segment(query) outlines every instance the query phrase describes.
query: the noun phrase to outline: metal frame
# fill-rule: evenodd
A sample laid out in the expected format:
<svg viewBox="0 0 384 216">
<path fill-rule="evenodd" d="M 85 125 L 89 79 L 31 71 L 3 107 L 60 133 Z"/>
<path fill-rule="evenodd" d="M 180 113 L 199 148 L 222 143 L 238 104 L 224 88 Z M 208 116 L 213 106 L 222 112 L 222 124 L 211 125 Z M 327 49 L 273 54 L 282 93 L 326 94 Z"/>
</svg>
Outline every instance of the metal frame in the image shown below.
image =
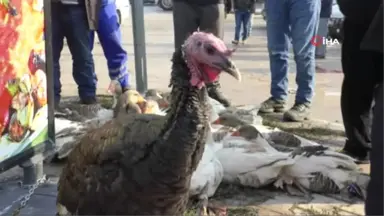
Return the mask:
<svg viewBox="0 0 384 216">
<path fill-rule="evenodd" d="M 17 165 L 21 166 L 24 170 L 24 177 L 23 184 L 33 184 L 36 179 L 37 181 L 38 176 L 42 174 L 42 162 L 44 157 L 41 155 L 47 153 L 53 149 L 55 141 L 54 112 L 54 104 L 53 81 L 53 70 L 52 47 L 51 15 L 51 0 L 44 0 L 44 14 L 45 36 L 45 43 L 46 65 L 45 71 L 47 76 L 47 81 L 48 113 L 48 140 L 42 144 L 39 144 L 34 147 L 28 149 L 0 163 L 0 173 L 5 171 Z"/>
</svg>

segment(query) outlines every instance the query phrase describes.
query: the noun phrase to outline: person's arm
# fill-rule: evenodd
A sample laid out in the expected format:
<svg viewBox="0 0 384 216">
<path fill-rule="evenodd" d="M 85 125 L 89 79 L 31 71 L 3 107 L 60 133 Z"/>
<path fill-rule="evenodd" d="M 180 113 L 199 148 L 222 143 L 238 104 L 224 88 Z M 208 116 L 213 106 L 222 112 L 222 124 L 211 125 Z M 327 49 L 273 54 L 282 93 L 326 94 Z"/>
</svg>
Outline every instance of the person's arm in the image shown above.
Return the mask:
<svg viewBox="0 0 384 216">
<path fill-rule="evenodd" d="M 225 0 L 225 11 L 226 13 L 230 13 L 232 9 L 232 0 Z"/>
<path fill-rule="evenodd" d="M 255 13 L 256 7 L 256 2 L 258 1 L 254 0 L 250 0 L 251 4 L 250 12 L 251 11 L 253 13 Z"/>
<path fill-rule="evenodd" d="M 361 48 L 362 50 L 366 50 L 375 51 L 383 53 L 383 24 L 384 26 L 383 19 L 383 6 L 381 3 L 381 5 L 372 21 L 370 26 L 365 35 L 361 44 Z"/>
</svg>

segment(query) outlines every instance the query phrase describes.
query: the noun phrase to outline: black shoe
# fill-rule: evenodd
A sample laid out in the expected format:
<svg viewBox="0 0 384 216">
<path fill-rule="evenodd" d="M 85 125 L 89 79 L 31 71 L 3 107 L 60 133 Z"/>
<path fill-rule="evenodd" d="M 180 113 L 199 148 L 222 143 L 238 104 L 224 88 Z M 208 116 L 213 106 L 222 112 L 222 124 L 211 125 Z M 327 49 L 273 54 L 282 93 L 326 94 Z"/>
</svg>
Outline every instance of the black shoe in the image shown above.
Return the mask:
<svg viewBox="0 0 384 216">
<path fill-rule="evenodd" d="M 370 162 L 370 156 L 369 152 L 364 156 L 360 156 L 350 152 L 344 149 L 339 150 L 338 152 L 349 156 L 354 159 L 356 164 L 369 164 Z"/>
<path fill-rule="evenodd" d="M 285 112 L 283 117 L 285 121 L 302 122 L 300 121 L 308 120 L 309 114 L 310 116 L 310 108 L 309 104 L 305 103 L 296 103 L 291 109 L 286 112 Z"/>
<path fill-rule="evenodd" d="M 230 101 L 226 98 L 220 90 L 220 83 L 217 81 L 215 82 L 207 85 L 208 94 L 209 96 L 210 97 L 216 100 L 221 103 L 224 107 L 230 107 L 231 105 Z"/>
<path fill-rule="evenodd" d="M 259 111 L 261 113 L 267 113 L 280 112 L 284 112 L 285 108 L 285 101 L 279 100 L 273 99 L 275 98 L 270 97 L 270 98 L 261 103 Z"/>
<path fill-rule="evenodd" d="M 85 98 L 81 98 L 80 102 L 82 103 L 80 104 L 88 105 L 97 104 L 97 100 L 96 97 L 83 97 Z"/>
</svg>

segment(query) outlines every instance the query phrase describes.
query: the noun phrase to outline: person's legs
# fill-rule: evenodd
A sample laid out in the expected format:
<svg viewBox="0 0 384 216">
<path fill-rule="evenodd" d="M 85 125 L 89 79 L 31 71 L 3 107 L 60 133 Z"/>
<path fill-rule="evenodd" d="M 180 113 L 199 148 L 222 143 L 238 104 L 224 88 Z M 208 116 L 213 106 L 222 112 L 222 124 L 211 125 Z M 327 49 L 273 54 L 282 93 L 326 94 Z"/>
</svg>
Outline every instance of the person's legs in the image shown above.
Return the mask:
<svg viewBox="0 0 384 216">
<path fill-rule="evenodd" d="M 200 30 L 205 32 L 209 32 L 222 39 L 224 38 L 224 32 L 225 12 L 225 8 L 224 4 L 211 4 L 213 5 L 208 5 L 200 8 L 201 10 L 199 16 L 200 14 L 200 19 L 199 28 Z"/>
<path fill-rule="evenodd" d="M 224 35 L 225 8 L 224 4 L 212 4 L 214 5 L 209 5 L 199 8 L 200 25 L 199 26 L 200 31 L 209 32 L 217 36 L 218 37 L 223 39 Z M 214 82 L 214 83 L 207 85 L 208 95 L 222 104 L 226 107 L 228 107 L 231 105 L 229 101 L 223 94 L 220 90 L 220 85 L 218 81 Z"/>
<path fill-rule="evenodd" d="M 320 18 L 319 21 L 317 35 L 321 37 L 325 37 L 326 38 L 328 34 L 328 18 Z M 315 52 L 315 57 L 320 59 L 324 59 L 326 55 L 326 44 L 322 44 L 322 42 L 320 45 L 316 47 Z"/>
<path fill-rule="evenodd" d="M 367 191 L 367 197 L 365 203 L 365 209 L 366 215 L 370 216 L 379 215 L 383 215 L 383 151 L 383 111 L 384 113 L 383 106 L 383 83 L 381 83 L 376 93 L 372 129 L 372 148 L 370 160 L 371 164 L 370 169 L 370 180 Z M 382 73 L 382 71 L 379 72 Z"/>
<path fill-rule="evenodd" d="M 65 25 L 62 21 L 62 17 L 61 14 L 65 14 L 64 8 L 63 7 L 61 3 L 52 3 L 51 9 L 52 11 L 52 17 L 51 15 L 52 23 L 52 40 L 53 62 L 53 69 L 54 77 L 53 75 L 54 83 L 54 96 L 56 109 L 60 102 L 61 94 L 60 70 L 60 55 L 63 48 L 63 45 L 64 35 L 63 31 L 65 31 Z"/>
<path fill-rule="evenodd" d="M 343 149 L 345 153 L 355 157 L 362 162 L 367 162 L 369 152 L 371 145 L 370 134 L 371 118 L 370 118 L 375 86 L 377 83 L 377 75 L 375 74 L 374 61 L 373 63 L 371 52 L 363 51 L 360 50 L 360 45 L 366 31 L 367 27 L 357 24 L 350 20 L 346 19 L 344 22 L 344 30 L 345 32 L 344 41 L 342 45 L 342 65 L 344 76 L 341 93 L 341 109 L 347 140 Z"/>
<path fill-rule="evenodd" d="M 253 13 L 251 13 L 250 16 L 247 28 L 248 28 L 248 33 L 247 38 L 249 38 L 250 37 L 252 33 L 253 23 Z"/>
<path fill-rule="evenodd" d="M 288 0 L 290 9 L 289 18 L 291 26 L 291 34 L 293 47 L 294 57 L 297 67 L 296 82 L 298 86 L 295 101 L 295 105 L 288 111 L 284 115 L 284 119 L 290 121 L 302 121 L 309 117 L 309 113 L 310 103 L 311 103 L 314 91 L 315 73 L 315 46 L 311 45 L 311 40 L 317 31 L 320 9 L 320 1 L 306 0 Z"/>
<path fill-rule="evenodd" d="M 250 25 L 252 14 L 251 12 L 245 12 L 243 16 L 243 29 L 242 40 L 244 44 L 245 42 L 248 38 L 250 34 L 250 29 L 251 31 L 250 26 L 252 25 Z"/>
<path fill-rule="evenodd" d="M 262 103 L 259 111 L 262 113 L 277 112 L 282 112 L 285 107 L 285 103 L 288 93 L 288 68 L 289 28 L 288 6 L 287 1 L 275 0 L 267 0 L 265 3 L 265 8 L 267 16 L 267 31 L 268 49 L 270 62 L 271 78 L 271 98 L 270 98 Z"/>
<path fill-rule="evenodd" d="M 97 78 L 94 69 L 94 65 L 92 53 L 90 47 L 90 31 L 88 25 L 86 13 L 84 6 L 71 5 L 66 6 L 68 12 L 65 17 L 66 23 L 69 27 L 65 33 L 69 49 L 72 55 L 73 63 L 73 76 L 78 86 L 79 94 L 80 98 L 84 104 L 92 104 L 96 103 L 96 92 Z"/>
<path fill-rule="evenodd" d="M 242 16 L 242 12 L 238 11 L 235 11 L 235 31 L 234 40 L 232 41 L 232 45 L 233 44 L 237 45 L 239 41 L 241 28 L 242 20 L 241 21 Z"/>
<path fill-rule="evenodd" d="M 104 52 L 104 54 L 107 60 L 109 75 L 111 80 L 117 79 L 120 83 L 123 89 L 130 87 L 129 79 L 129 75 L 127 65 L 128 58 L 127 53 L 122 46 L 120 26 L 118 22 L 118 16 L 116 12 L 116 6 L 114 1 L 112 1 L 102 5 L 99 14 L 99 27 L 97 31 L 98 36 L 99 40 Z"/>
<path fill-rule="evenodd" d="M 182 45 L 188 36 L 192 34 L 193 32 L 197 31 L 199 26 L 198 23 L 199 18 L 197 12 L 196 8 L 189 4 L 184 2 L 173 2 L 173 14 L 174 36 L 174 43 L 175 49 L 179 49 Z"/>
</svg>

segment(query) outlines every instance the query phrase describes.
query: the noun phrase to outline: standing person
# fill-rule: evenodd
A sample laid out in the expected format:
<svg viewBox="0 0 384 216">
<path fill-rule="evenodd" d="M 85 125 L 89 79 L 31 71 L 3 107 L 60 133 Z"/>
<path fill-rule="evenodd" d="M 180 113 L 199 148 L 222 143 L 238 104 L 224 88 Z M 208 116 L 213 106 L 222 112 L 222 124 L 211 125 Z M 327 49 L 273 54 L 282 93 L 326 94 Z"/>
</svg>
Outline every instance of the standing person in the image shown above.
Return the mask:
<svg viewBox="0 0 384 216">
<path fill-rule="evenodd" d="M 115 0 L 101 0 L 102 5 L 101 6 L 98 18 L 99 25 L 96 31 L 101 45 L 103 49 L 107 62 L 109 74 L 110 79 L 119 81 L 123 90 L 126 90 L 130 88 L 129 75 L 127 63 L 128 59 L 127 54 L 122 45 L 121 32 L 120 25 L 118 22 L 118 16 L 116 8 L 116 4 Z M 94 30 L 91 33 L 91 50 L 93 49 L 94 41 Z"/>
<path fill-rule="evenodd" d="M 370 180 L 367 191 L 367 197 L 365 201 L 365 211 L 367 216 L 380 215 L 384 215 L 383 208 L 383 136 L 383 82 L 381 76 L 381 81 L 375 92 L 375 105 L 373 111 L 373 119 L 371 139 L 372 148 L 370 156 Z M 381 57 L 381 65 L 377 69 L 377 73 L 382 73 L 383 67 L 383 6 L 382 3 L 364 37 L 361 47 L 363 51 L 371 52 L 378 55 L 376 64 L 380 64 L 379 59 Z"/>
<path fill-rule="evenodd" d="M 265 5 L 267 21 L 267 34 L 271 73 L 271 97 L 262 103 L 260 109 L 261 113 L 284 112 L 288 93 L 288 54 L 290 38 L 293 46 L 294 58 L 297 66 L 296 81 L 298 87 L 294 104 L 292 108 L 284 113 L 284 119 L 288 121 L 302 121 L 308 118 L 314 90 L 315 74 L 315 47 L 311 43 L 311 39 L 316 35 L 320 10 L 320 1 L 308 0 L 266 0 Z"/>
<path fill-rule="evenodd" d="M 86 104 L 88 105 L 97 103 L 96 96 L 96 92 L 97 78 L 94 69 L 94 63 L 92 53 L 89 45 L 91 40 L 90 35 L 90 31 L 97 28 L 97 22 L 96 22 L 100 5 L 100 0 L 52 0 L 52 42 L 53 54 L 54 76 L 54 83 L 55 105 L 57 109 L 61 96 L 60 67 L 60 63 L 59 63 L 61 52 L 63 48 L 63 41 L 65 37 L 72 56 L 73 64 L 72 72 L 74 79 L 78 86 L 78 93 L 82 104 Z"/>
<path fill-rule="evenodd" d="M 333 0 L 321 0 L 321 6 L 320 17 L 318 27 L 317 35 L 322 38 L 327 38 L 328 34 L 328 22 L 331 16 L 332 12 L 332 10 Z M 326 55 L 326 44 L 320 43 L 320 45 L 316 47 L 315 54 L 315 58 L 318 59 L 324 59 Z"/>
<path fill-rule="evenodd" d="M 341 110 L 347 139 L 342 151 L 352 157 L 356 159 L 358 163 L 369 163 L 369 152 L 371 149 L 371 138 L 370 133 L 372 105 L 376 86 L 383 81 L 383 56 L 379 53 L 365 50 L 361 50 L 360 45 L 374 17 L 376 12 L 382 3 L 382 0 L 361 1 L 359 0 L 337 0 L 341 11 L 346 16 L 343 24 L 344 34 L 344 38 L 342 46 L 342 67 L 344 75 L 341 92 Z"/>
<path fill-rule="evenodd" d="M 250 24 L 252 17 L 253 12 L 255 11 L 255 7 L 256 1 L 254 0 L 234 0 L 235 22 L 235 34 L 234 39 L 231 44 L 237 45 L 239 44 L 240 34 L 242 30 L 242 35 L 241 42 L 244 44 L 250 35 L 251 28 L 251 24 Z"/>
<path fill-rule="evenodd" d="M 200 31 L 209 32 L 220 38 L 224 37 L 225 7 L 225 3 L 231 0 L 173 0 L 173 13 L 174 35 L 174 43 L 175 49 L 179 49 L 182 45 L 187 37 L 194 32 L 199 30 Z M 231 105 L 230 101 L 224 96 L 220 90 L 220 85 L 218 81 L 211 84 L 207 85 L 208 95 L 222 104 L 227 108 Z"/>
</svg>

